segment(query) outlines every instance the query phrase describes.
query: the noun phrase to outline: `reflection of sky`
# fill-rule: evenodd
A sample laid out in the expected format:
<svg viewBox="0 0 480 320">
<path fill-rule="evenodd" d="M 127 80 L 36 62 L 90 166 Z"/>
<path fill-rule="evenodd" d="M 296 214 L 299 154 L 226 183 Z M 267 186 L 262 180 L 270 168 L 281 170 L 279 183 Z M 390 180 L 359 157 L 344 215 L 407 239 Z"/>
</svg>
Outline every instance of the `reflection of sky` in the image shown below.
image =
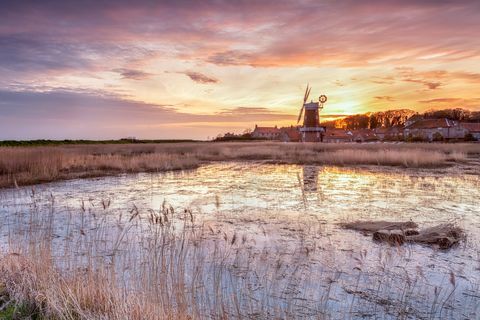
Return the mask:
<svg viewBox="0 0 480 320">
<path fill-rule="evenodd" d="M 315 269 L 317 273 L 325 267 L 341 273 L 347 287 L 354 279 L 354 267 L 358 265 L 371 276 L 361 285 L 372 286 L 379 281 L 389 281 L 393 287 L 401 289 L 406 271 L 413 277 L 421 269 L 425 277 L 419 280 L 429 291 L 433 285 L 448 286 L 449 271 L 454 270 L 462 293 L 470 293 L 480 281 L 479 274 L 480 211 L 477 206 L 480 195 L 480 176 L 460 174 L 453 172 L 442 172 L 385 168 L 353 169 L 348 168 L 228 163 L 206 165 L 196 170 L 180 173 L 126 175 L 119 176 L 51 183 L 34 187 L 40 203 L 47 202 L 51 192 L 58 207 L 69 207 L 75 216 L 82 200 L 90 207 L 101 209 L 101 200 L 111 199 L 111 212 L 127 214 L 135 204 L 144 215 L 150 208 L 159 209 L 164 201 L 173 206 L 177 212 L 189 207 L 197 214 L 202 212 L 205 221 L 223 232 L 245 234 L 254 239 L 257 247 L 265 246 L 273 251 L 288 255 L 291 250 L 298 250 L 298 235 L 296 229 L 306 230 L 316 242 L 305 277 Z M 395 248 L 371 242 L 371 238 L 355 232 L 339 229 L 334 223 L 358 219 L 414 220 L 422 226 L 454 221 L 467 230 L 468 241 L 460 246 L 445 252 L 418 245 L 411 245 Z M 32 203 L 29 197 L 32 187 L 27 187 L 19 190 L 5 190 L 0 193 L 0 214 L 10 223 L 9 214 L 26 210 L 22 205 Z M 389 266 L 388 274 L 378 269 L 382 262 Z M 307 281 L 305 289 L 315 291 L 319 288 Z M 0 230 L 4 236 L 8 229 L 5 224 Z M 366 257 L 359 260 L 360 252 L 365 252 Z M 321 222 L 319 226 L 311 221 Z"/>
<path fill-rule="evenodd" d="M 120 209 L 131 208 L 134 204 L 139 207 L 157 209 L 165 201 L 179 210 L 188 207 L 206 214 L 217 211 L 216 204 L 217 198 L 220 204 L 219 211 L 239 214 L 245 214 L 252 210 L 256 212 L 269 211 L 295 212 L 302 211 L 320 216 L 330 221 L 339 221 L 344 219 L 395 218 L 409 219 L 428 224 L 440 221 L 456 220 L 469 228 L 479 228 L 479 213 L 477 204 L 480 194 L 480 179 L 476 176 L 434 173 L 429 171 L 415 172 L 394 170 L 373 172 L 360 169 L 287 165 L 246 165 L 233 163 L 208 165 L 194 171 L 179 173 L 126 175 L 88 180 L 76 180 L 46 184 L 35 187 L 38 192 L 52 193 L 58 200 L 72 208 L 78 208 L 81 200 L 97 203 L 103 199 L 111 199 L 113 207 Z M 21 192 L 16 192 L 17 202 L 22 200 L 18 197 Z M 7 190 L 2 197 L 12 192 Z"/>
</svg>

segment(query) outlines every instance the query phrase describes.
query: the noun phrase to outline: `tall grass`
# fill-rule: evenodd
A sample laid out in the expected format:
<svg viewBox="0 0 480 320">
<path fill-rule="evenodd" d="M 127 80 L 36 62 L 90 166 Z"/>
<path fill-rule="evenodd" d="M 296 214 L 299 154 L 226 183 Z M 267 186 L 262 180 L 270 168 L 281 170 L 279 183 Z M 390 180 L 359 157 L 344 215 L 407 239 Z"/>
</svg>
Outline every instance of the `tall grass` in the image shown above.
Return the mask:
<svg viewBox="0 0 480 320">
<path fill-rule="evenodd" d="M 0 187 L 34 183 L 81 177 L 108 175 L 119 173 L 174 170 L 195 168 L 205 161 L 258 160 L 283 163 L 308 164 L 361 165 L 380 165 L 414 167 L 435 167 L 448 165 L 454 162 L 464 162 L 472 158 L 478 158 L 480 154 L 480 144 L 301 144 L 293 143 L 289 144 L 270 142 L 258 143 L 190 143 L 131 145 L 72 145 L 45 147 L 0 147 Z"/>
<path fill-rule="evenodd" d="M 296 304 L 295 300 L 270 302 L 265 294 L 273 294 L 271 290 L 280 292 L 281 288 L 275 286 L 277 268 L 256 268 L 256 263 L 271 259 L 271 254 L 255 256 L 247 237 L 196 222 L 197 217 L 189 210 L 176 214 L 171 207 L 164 205 L 159 211 L 139 212 L 135 206 L 127 215 L 113 216 L 106 205 L 100 212 L 87 206 L 75 213 L 55 212 L 53 198 L 47 209 L 33 206 L 32 212 L 20 217 L 14 217 L 15 223 L 10 224 L 9 248 L 0 257 L 0 283 L 5 286 L 10 303 L 23 307 L 26 313 L 50 319 L 199 319 L 286 318 Z"/>
<path fill-rule="evenodd" d="M 149 149 L 132 147 L 118 150 L 109 146 L 105 149 L 100 146 L 92 147 L 42 147 L 20 148 L 0 148 L 0 187 L 45 182 L 71 178 L 100 176 L 121 173 L 146 172 L 192 169 L 199 165 L 198 158 L 185 154 L 173 154 L 162 152 L 154 152 Z"/>
<path fill-rule="evenodd" d="M 450 288 L 435 289 L 435 295 L 424 295 L 431 286 L 421 274 L 407 274 L 401 277 L 396 273 L 401 259 L 408 257 L 409 253 L 393 248 L 381 250 L 386 253 L 378 257 L 378 267 L 370 271 L 367 261 L 374 258 L 364 250 L 352 253 L 354 263 L 349 274 L 341 271 L 347 262 L 337 257 L 325 226 L 314 218 L 304 215 L 291 222 L 286 216 L 264 217 L 267 221 L 274 221 L 282 227 L 273 233 L 267 224 L 255 218 L 256 222 L 242 229 L 228 223 L 216 224 L 201 218 L 188 209 L 178 213 L 164 203 L 159 210 L 141 211 L 135 206 L 120 213 L 109 208 L 109 201 L 83 204 L 76 210 L 59 209 L 53 197 L 46 203 L 32 192 L 30 209 L 7 216 L 0 228 L 1 234 L 8 234 L 7 241 L 0 242 L 0 287 L 4 287 L 7 305 L 19 307 L 23 315 L 48 319 L 112 319 L 116 320 L 165 319 L 284 319 L 293 318 L 326 319 L 346 319 L 372 315 L 382 318 L 436 318 L 446 315 L 452 316 L 475 311 L 476 297 L 460 297 L 463 304 L 459 310 L 450 306 L 455 299 L 455 291 Z M 291 232 L 289 241 L 278 240 L 280 230 Z"/>
</svg>

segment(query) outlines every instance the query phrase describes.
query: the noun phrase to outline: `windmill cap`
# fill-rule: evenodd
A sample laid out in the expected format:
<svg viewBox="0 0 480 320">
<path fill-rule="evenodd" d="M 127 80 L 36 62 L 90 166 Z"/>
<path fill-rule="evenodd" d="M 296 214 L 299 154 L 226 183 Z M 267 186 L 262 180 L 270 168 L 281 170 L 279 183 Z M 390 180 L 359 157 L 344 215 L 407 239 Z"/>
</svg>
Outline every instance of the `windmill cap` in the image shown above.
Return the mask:
<svg viewBox="0 0 480 320">
<path fill-rule="evenodd" d="M 315 109 L 319 107 L 319 102 L 308 102 L 310 103 L 305 103 L 305 105 L 304 105 L 306 109 Z"/>
</svg>

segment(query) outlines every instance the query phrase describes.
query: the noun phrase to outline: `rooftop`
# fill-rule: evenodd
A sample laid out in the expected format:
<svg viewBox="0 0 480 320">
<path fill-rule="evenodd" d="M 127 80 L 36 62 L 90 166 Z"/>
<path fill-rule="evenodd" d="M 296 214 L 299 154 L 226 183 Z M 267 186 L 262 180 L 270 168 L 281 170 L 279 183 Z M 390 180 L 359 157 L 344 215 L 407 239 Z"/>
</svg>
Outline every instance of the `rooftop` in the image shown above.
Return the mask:
<svg viewBox="0 0 480 320">
<path fill-rule="evenodd" d="M 480 123 L 471 123 L 463 122 L 462 121 L 461 126 L 471 132 L 480 132 Z"/>
<path fill-rule="evenodd" d="M 352 137 L 352 133 L 348 131 L 342 129 L 332 128 L 328 128 L 326 132 L 325 137 L 330 138 L 350 138 Z"/>
<path fill-rule="evenodd" d="M 301 137 L 300 133 L 296 127 L 292 127 L 288 128 L 283 128 L 282 127 L 281 132 L 287 135 L 291 141 L 299 141 Z"/>
<path fill-rule="evenodd" d="M 446 118 L 441 118 L 443 119 L 422 119 L 406 127 L 406 129 L 426 129 L 443 128 L 447 128 L 455 126 L 455 122 Z"/>
<path fill-rule="evenodd" d="M 275 133 L 279 133 L 280 131 L 281 130 L 276 127 L 277 126 L 273 127 L 262 127 L 256 126 L 254 130 L 255 133 L 271 133 L 269 134 Z"/>
</svg>

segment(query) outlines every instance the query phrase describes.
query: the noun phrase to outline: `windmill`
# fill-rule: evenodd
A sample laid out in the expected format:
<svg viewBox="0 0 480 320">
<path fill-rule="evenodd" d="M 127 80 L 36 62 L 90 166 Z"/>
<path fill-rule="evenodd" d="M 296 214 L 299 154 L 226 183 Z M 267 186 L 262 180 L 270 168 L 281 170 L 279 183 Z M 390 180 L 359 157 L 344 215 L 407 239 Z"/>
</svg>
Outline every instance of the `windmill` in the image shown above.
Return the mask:
<svg viewBox="0 0 480 320">
<path fill-rule="evenodd" d="M 318 102 L 307 102 L 311 91 L 311 87 L 307 83 L 307 86 L 297 122 L 297 125 L 300 121 L 303 113 L 304 113 L 303 125 L 300 129 L 301 136 L 303 142 L 319 142 L 323 141 L 323 135 L 325 131 L 325 127 L 320 126 L 319 113 L 320 110 L 323 109 L 324 103 L 327 101 L 327 97 L 325 95 L 321 95 Z"/>
</svg>

